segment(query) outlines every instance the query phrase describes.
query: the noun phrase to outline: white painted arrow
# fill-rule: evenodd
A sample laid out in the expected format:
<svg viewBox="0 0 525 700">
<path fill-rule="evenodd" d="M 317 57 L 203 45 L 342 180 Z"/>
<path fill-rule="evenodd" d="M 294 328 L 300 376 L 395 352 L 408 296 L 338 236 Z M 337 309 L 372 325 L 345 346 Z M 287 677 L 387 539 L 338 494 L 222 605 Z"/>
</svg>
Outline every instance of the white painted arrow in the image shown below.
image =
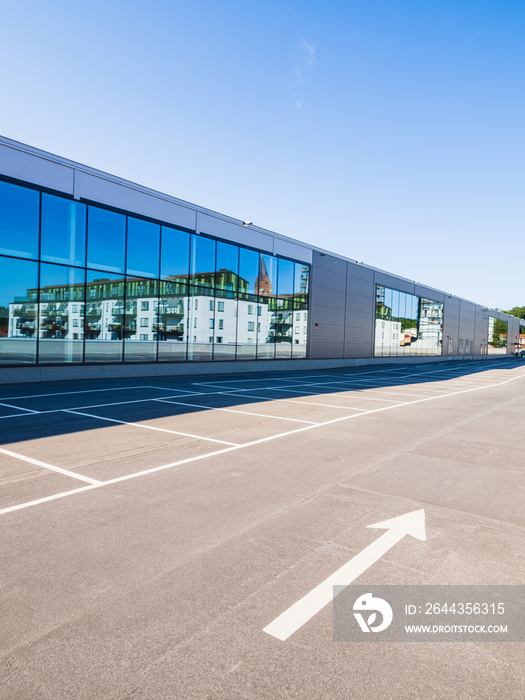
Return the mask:
<svg viewBox="0 0 525 700">
<path fill-rule="evenodd" d="M 345 586 L 351 583 L 408 534 L 422 541 L 426 540 L 424 508 L 367 527 L 371 528 L 386 529 L 387 531 L 301 599 L 294 604 L 262 630 L 275 637 L 284 641 L 307 622 L 333 599 L 333 585 Z"/>
</svg>

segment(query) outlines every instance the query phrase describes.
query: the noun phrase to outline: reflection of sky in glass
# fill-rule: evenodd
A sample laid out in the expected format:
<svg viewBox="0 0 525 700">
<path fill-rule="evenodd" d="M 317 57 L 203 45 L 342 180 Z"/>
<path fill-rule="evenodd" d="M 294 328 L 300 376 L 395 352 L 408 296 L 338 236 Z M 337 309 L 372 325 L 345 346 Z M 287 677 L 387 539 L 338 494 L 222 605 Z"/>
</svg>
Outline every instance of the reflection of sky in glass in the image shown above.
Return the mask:
<svg viewBox="0 0 525 700">
<path fill-rule="evenodd" d="M 34 262 L 2 257 L 0 255 L 0 306 L 9 308 L 9 303 L 13 302 L 17 296 L 27 299 L 28 290 L 37 288 L 38 282 L 38 264 Z"/>
<path fill-rule="evenodd" d="M 278 286 L 277 290 L 279 295 L 292 295 L 294 290 L 294 263 L 283 259 L 279 259 L 278 268 Z"/>
<path fill-rule="evenodd" d="M 255 288 L 255 282 L 259 273 L 259 253 L 248 249 L 240 248 L 240 271 L 239 273 L 240 277 L 247 281 L 249 286 L 247 291 L 254 294 Z"/>
<path fill-rule="evenodd" d="M 386 299 L 389 296 L 388 292 L 390 291 L 390 304 L 386 304 L 392 308 L 392 316 L 396 318 L 401 315 L 401 309 L 399 296 L 399 292 L 395 290 L 390 290 L 386 289 Z"/>
<path fill-rule="evenodd" d="M 128 217 L 127 248 L 127 273 L 135 275 L 157 277 L 159 273 L 160 225 L 130 217 Z"/>
<path fill-rule="evenodd" d="M 190 234 L 186 232 L 168 227 L 163 226 L 162 231 L 161 260 L 161 276 L 165 278 L 173 276 L 189 275 L 189 248 Z"/>
<path fill-rule="evenodd" d="M 237 273 L 238 269 L 238 261 L 239 251 L 237 246 L 232 245 L 220 242 L 217 242 L 217 271 L 224 269 Z"/>
<path fill-rule="evenodd" d="M 221 242 L 217 242 L 217 252 L 216 267 L 217 271 L 224 270 L 228 270 L 236 275 L 238 273 L 239 257 L 239 247 Z M 237 289 L 237 281 L 235 277 L 228 279 L 232 275 L 217 275 L 216 280 L 216 285 L 218 289 L 228 289 L 234 291 Z"/>
<path fill-rule="evenodd" d="M 126 223 L 124 215 L 90 206 L 88 212 L 88 265 L 109 271 L 124 272 L 125 238 Z"/>
<path fill-rule="evenodd" d="M 39 203 L 39 192 L 4 182 L 0 182 L 0 253 L 23 256 L 36 259 L 38 255 Z"/>
<path fill-rule="evenodd" d="M 81 266 L 85 265 L 86 223 L 86 205 L 43 193 L 42 198 L 42 225 L 41 256 L 43 260 Z"/>
<path fill-rule="evenodd" d="M 202 273 L 214 273 L 215 269 L 215 240 L 192 234 L 191 239 L 191 275 Z"/>
<path fill-rule="evenodd" d="M 260 258 L 264 263 L 264 267 L 260 264 L 259 269 L 258 277 L 260 278 L 263 273 L 263 270 L 265 267 L 267 275 L 270 281 L 272 293 L 276 295 L 277 287 L 277 260 L 275 257 L 268 255 L 261 255 Z M 259 278 L 259 283 L 262 284 L 263 280 Z"/>
<path fill-rule="evenodd" d="M 385 300 L 384 302 L 385 306 L 393 310 L 393 293 L 391 289 L 387 288 L 385 288 Z"/>
</svg>

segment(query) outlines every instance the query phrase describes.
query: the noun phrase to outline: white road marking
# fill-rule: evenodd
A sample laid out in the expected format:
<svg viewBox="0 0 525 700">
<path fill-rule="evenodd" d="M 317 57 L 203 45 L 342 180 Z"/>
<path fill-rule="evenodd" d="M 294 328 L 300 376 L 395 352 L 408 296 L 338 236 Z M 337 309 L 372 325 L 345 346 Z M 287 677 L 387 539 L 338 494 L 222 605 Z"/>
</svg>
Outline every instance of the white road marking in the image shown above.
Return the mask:
<svg viewBox="0 0 525 700">
<path fill-rule="evenodd" d="M 230 442 L 187 433 L 158 427 L 145 425 L 141 423 L 131 422 L 85 413 L 70 409 L 63 409 L 63 412 L 70 413 L 104 421 L 125 425 L 146 429 L 158 431 L 211 442 L 233 446 L 242 446 L 237 443 Z"/>
<path fill-rule="evenodd" d="M 417 400 L 371 410 L 349 416 L 344 416 L 315 425 L 309 425 L 289 431 L 231 447 L 153 468 L 96 484 L 72 491 L 65 492 L 48 497 L 10 507 L 0 510 L 1 515 L 42 503 L 64 497 L 83 491 L 103 487 L 185 464 L 206 459 L 211 457 L 249 447 L 305 431 L 323 427 L 342 421 L 354 419 L 358 417 L 428 401 L 432 401 L 481 390 L 491 389 L 524 378 L 525 372 L 495 384 L 462 390 L 448 394 L 422 398 Z M 106 419 L 115 422 L 121 422 L 114 419 Z"/>
<path fill-rule="evenodd" d="M 157 402 L 180 405 L 196 408 L 200 408 L 205 410 L 220 411 L 267 418 L 310 424 L 317 425 L 316 422 L 284 417 L 258 413 L 220 407 L 213 407 L 197 404 L 191 404 L 169 399 L 168 397 L 163 399 L 153 399 Z"/>
<path fill-rule="evenodd" d="M 338 408 L 344 410 L 352 410 L 356 411 L 367 410 L 351 407 L 345 406 L 341 406 L 312 402 L 296 400 L 292 399 L 271 398 L 259 396 L 251 394 L 236 394 L 232 392 L 228 392 L 228 396 L 237 396 L 241 398 L 256 398 L 263 399 L 266 401 L 271 401 L 282 402 L 305 405 L 320 406 L 330 408 Z M 321 425 L 323 423 L 317 423 L 317 425 Z"/>
<path fill-rule="evenodd" d="M 56 396 L 71 395 L 100 392 L 132 390 L 147 388 L 152 388 L 149 386 L 144 386 L 140 386 L 107 388 L 86 390 L 62 392 L 58 392 L 32 395 L 14 396 L 3 397 L 3 399 L 12 400 L 18 399 L 37 398 Z"/>
<path fill-rule="evenodd" d="M 262 630 L 282 641 L 287 639 L 328 604 L 332 601 L 334 593 L 334 585 L 347 586 L 377 561 L 396 544 L 408 534 L 417 539 L 426 540 L 424 509 L 420 509 L 367 527 L 384 529 L 388 530 L 377 539 L 293 605 Z"/>
<path fill-rule="evenodd" d="M 70 477 L 92 484 L 101 484 L 100 480 L 93 479 L 65 469 L 51 465 L 47 463 L 2 448 L 0 448 L 0 452 L 6 455 L 14 458 L 58 473 Z"/>
<path fill-rule="evenodd" d="M 41 413 L 38 411 L 34 410 L 20 407 L 9 404 L 0 401 L 0 405 L 3 406 L 30 414 Z M 12 415 L 19 415 L 17 414 L 9 414 Z M 3 416 L 6 417 L 10 417 L 8 416 Z"/>
</svg>

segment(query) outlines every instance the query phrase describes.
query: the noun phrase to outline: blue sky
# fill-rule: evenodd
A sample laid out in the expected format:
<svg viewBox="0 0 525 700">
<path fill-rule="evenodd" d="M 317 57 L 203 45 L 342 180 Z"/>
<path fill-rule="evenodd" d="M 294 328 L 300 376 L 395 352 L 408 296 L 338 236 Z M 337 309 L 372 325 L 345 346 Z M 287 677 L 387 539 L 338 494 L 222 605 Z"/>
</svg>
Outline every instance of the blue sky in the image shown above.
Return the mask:
<svg viewBox="0 0 525 700">
<path fill-rule="evenodd" d="M 524 255 L 525 251 L 525 3 L 520 0 L 333 0 L 237 0 L 151 1 L 93 0 L 89 2 L 20 0 L 3 6 L 0 26 L 1 92 L 0 134 L 58 154 L 170 194 L 484 304 L 502 308 L 525 305 Z"/>
</svg>

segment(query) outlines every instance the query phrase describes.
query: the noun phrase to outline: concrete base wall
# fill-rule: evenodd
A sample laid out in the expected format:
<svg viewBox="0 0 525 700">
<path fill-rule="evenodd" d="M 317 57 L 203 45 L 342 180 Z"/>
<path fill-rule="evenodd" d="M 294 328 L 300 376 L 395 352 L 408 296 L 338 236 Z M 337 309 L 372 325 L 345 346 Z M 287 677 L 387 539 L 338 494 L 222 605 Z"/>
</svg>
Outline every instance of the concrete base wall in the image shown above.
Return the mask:
<svg viewBox="0 0 525 700">
<path fill-rule="evenodd" d="M 195 376 L 219 374 L 233 374 L 257 372 L 303 371 L 354 367 L 368 365 L 404 364 L 408 365 L 434 362 L 483 360 L 488 361 L 515 357 L 512 355 L 480 355 L 476 356 L 394 357 L 341 359 L 249 361 L 223 362 L 163 363 L 141 364 L 46 366 L 0 368 L 0 384 L 23 383 L 35 383 L 53 381 L 92 379 L 156 377 L 171 376 Z"/>
</svg>

